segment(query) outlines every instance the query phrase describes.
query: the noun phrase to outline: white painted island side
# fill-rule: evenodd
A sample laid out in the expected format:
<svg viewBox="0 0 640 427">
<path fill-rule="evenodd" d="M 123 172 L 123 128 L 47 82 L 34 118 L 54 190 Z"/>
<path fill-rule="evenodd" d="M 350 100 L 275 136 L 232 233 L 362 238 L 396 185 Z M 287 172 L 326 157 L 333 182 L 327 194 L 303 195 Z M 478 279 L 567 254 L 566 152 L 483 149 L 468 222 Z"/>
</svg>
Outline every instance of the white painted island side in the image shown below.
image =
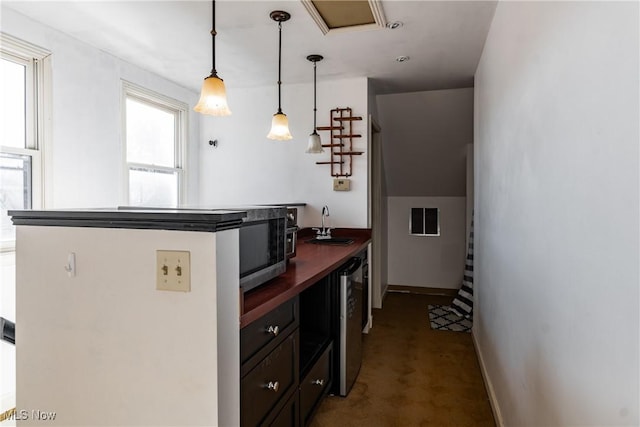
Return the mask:
<svg viewBox="0 0 640 427">
<path fill-rule="evenodd" d="M 33 411 L 55 412 L 55 418 L 45 425 L 83 426 L 116 425 L 194 426 L 239 425 L 239 373 L 238 228 L 216 232 L 37 226 L 18 226 L 17 231 L 17 411 L 25 410 L 28 417 L 18 425 L 42 424 Z M 188 293 L 156 290 L 156 250 L 186 251 L 190 253 L 191 289 Z M 75 254 L 75 276 L 65 270 L 70 252 Z"/>
</svg>

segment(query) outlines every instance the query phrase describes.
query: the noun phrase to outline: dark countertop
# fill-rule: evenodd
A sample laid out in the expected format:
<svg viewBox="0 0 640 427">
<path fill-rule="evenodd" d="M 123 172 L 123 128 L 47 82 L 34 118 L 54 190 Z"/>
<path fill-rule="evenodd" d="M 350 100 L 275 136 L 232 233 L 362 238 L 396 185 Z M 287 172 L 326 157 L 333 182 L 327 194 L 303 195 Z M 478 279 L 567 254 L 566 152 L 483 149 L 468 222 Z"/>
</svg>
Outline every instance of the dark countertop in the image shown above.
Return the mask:
<svg viewBox="0 0 640 427">
<path fill-rule="evenodd" d="M 244 327 L 311 286 L 346 262 L 349 258 L 354 256 L 366 248 L 371 239 L 371 229 L 337 229 L 332 231 L 333 237 L 348 237 L 353 239 L 354 243 L 345 246 L 307 243 L 305 241 L 313 237 L 313 230 L 305 229 L 298 232 L 296 256 L 290 260 L 285 273 L 254 289 L 244 294 L 244 298 L 240 322 L 240 328 Z"/>
<path fill-rule="evenodd" d="M 152 229 L 215 232 L 239 227 L 247 213 L 239 210 L 199 210 L 173 209 L 159 210 L 139 208 L 129 210 L 121 208 L 110 208 L 106 209 L 77 209 L 45 210 L 12 210 L 7 213 L 12 219 L 14 225 L 51 226 L 144 229 Z"/>
<path fill-rule="evenodd" d="M 301 202 L 296 202 L 292 203 L 286 203 L 268 204 L 263 205 L 265 206 L 276 206 L 295 207 L 304 207 L 308 204 Z"/>
</svg>

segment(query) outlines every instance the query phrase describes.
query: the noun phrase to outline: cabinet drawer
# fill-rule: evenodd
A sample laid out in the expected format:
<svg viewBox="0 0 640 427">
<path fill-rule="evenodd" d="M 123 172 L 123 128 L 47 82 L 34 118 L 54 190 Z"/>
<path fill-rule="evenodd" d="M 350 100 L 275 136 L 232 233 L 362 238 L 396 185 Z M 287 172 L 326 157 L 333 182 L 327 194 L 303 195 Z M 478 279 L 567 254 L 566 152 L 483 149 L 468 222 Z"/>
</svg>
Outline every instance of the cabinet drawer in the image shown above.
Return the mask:
<svg viewBox="0 0 640 427">
<path fill-rule="evenodd" d="M 245 363 L 253 356 L 263 349 L 267 352 L 270 350 L 264 348 L 270 344 L 276 345 L 294 329 L 298 326 L 298 298 L 295 297 L 243 328 L 240 332 L 240 348 L 241 364 Z"/>
<path fill-rule="evenodd" d="M 332 362 L 332 344 L 329 344 L 325 351 L 321 355 L 300 384 L 300 407 L 301 425 L 307 424 L 315 408 L 320 401 L 322 397 L 327 391 L 331 384 L 332 374 L 331 364 Z"/>
<path fill-rule="evenodd" d="M 273 420 L 267 423 L 271 427 L 293 427 L 298 426 L 299 414 L 299 396 L 297 392 L 294 393 Z"/>
<path fill-rule="evenodd" d="M 296 387 L 298 382 L 298 330 L 288 336 L 245 376 L 241 380 L 241 422 L 243 427 L 250 427 L 260 425 L 271 411 L 283 397 L 289 395 L 290 391 Z"/>
</svg>

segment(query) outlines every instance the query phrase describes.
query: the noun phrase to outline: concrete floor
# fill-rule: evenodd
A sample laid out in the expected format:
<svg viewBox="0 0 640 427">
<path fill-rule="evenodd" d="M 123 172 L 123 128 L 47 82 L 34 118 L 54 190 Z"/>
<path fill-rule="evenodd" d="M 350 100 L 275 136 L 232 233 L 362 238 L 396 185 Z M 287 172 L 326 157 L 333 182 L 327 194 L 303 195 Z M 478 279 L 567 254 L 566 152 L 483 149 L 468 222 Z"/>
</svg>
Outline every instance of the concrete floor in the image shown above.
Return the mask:
<svg viewBox="0 0 640 427">
<path fill-rule="evenodd" d="M 382 310 L 374 310 L 373 328 L 364 338 L 363 361 L 359 377 L 347 398 L 329 396 L 323 401 L 311 423 L 312 427 L 356 426 L 496 426 L 474 349 L 470 333 L 430 330 L 427 304 L 449 304 L 452 298 L 400 293 L 388 293 L 385 299 Z"/>
</svg>

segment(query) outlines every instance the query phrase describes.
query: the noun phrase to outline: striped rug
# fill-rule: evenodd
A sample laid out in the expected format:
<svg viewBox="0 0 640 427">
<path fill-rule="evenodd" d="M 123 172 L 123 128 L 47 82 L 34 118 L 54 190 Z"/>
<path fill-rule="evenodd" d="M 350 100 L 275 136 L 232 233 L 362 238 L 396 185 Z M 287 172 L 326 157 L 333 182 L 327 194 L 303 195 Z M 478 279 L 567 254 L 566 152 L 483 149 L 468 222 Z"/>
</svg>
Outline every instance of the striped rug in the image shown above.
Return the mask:
<svg viewBox="0 0 640 427">
<path fill-rule="evenodd" d="M 451 307 L 450 311 L 458 316 L 467 318 L 471 320 L 473 316 L 473 270 L 474 248 L 474 240 L 473 217 L 472 219 L 469 236 L 469 242 L 462 285 L 457 296 L 454 300 Z"/>
</svg>

